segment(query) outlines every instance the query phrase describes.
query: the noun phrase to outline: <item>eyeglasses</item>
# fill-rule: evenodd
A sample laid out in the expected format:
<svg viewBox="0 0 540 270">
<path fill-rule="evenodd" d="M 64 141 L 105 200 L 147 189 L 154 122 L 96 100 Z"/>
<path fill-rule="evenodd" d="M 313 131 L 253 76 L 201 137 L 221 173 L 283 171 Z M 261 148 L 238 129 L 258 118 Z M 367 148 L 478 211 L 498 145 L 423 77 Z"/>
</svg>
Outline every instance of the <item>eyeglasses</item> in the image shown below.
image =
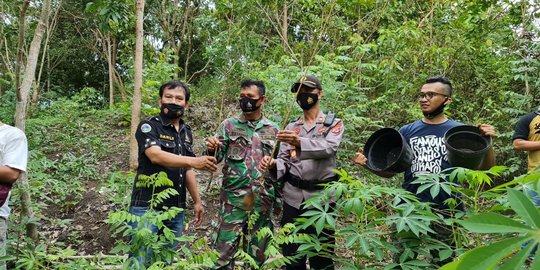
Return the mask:
<svg viewBox="0 0 540 270">
<path fill-rule="evenodd" d="M 446 97 L 449 97 L 446 95 L 434 92 L 422 92 L 417 95 L 418 100 L 423 100 L 421 99 L 426 98 L 426 100 L 431 100 L 434 96 L 438 96 L 438 95 Z"/>
</svg>

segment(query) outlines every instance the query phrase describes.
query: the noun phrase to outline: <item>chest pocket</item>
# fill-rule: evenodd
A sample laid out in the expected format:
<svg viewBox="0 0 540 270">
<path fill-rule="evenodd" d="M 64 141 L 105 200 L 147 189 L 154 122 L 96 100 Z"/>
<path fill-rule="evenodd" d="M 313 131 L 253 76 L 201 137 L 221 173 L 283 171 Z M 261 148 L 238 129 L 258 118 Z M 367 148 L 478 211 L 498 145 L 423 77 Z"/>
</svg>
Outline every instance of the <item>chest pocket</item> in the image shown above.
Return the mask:
<svg viewBox="0 0 540 270">
<path fill-rule="evenodd" d="M 263 153 L 265 156 L 269 156 L 273 153 L 272 152 L 275 142 L 274 140 L 263 140 L 261 141 L 263 149 Z"/>
<path fill-rule="evenodd" d="M 245 158 L 247 153 L 250 149 L 250 147 L 247 139 L 241 136 L 231 136 L 230 139 L 228 154 L 227 158 L 232 161 L 243 161 Z"/>
<path fill-rule="evenodd" d="M 193 154 L 193 149 L 192 144 L 184 143 L 188 155 L 193 155 L 194 153 Z"/>
<path fill-rule="evenodd" d="M 176 143 L 173 141 L 161 139 L 160 141 L 161 149 L 164 151 L 172 153 L 175 153 Z"/>
</svg>

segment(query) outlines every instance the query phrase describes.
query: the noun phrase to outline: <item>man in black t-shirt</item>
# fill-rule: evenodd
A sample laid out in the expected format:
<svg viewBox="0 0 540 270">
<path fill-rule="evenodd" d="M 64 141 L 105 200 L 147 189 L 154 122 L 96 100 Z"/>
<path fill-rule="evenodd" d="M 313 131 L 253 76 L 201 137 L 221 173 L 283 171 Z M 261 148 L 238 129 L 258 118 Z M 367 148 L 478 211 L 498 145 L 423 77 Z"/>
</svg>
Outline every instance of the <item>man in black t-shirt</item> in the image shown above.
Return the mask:
<svg viewBox="0 0 540 270">
<path fill-rule="evenodd" d="M 159 211 L 172 207 L 185 208 L 186 194 L 186 188 L 194 202 L 194 225 L 198 226 L 202 221 L 203 209 L 197 186 L 194 172 L 192 168 L 210 171 L 217 171 L 216 158 L 208 156 L 195 157 L 192 147 L 193 140 L 191 129 L 181 118 L 188 103 L 190 95 L 189 88 L 183 83 L 179 81 L 170 81 L 160 87 L 159 96 L 160 114 L 142 121 L 139 125 L 135 135 L 138 145 L 139 163 L 131 197 L 130 213 L 142 217 L 147 211 Z M 143 176 L 150 176 L 164 171 L 173 183 L 173 188 L 177 191 L 177 195 L 170 196 L 155 206 L 150 203 L 152 196 L 171 186 L 157 187 L 152 186 L 146 187 L 136 186 Z M 181 212 L 170 220 L 165 220 L 164 224 L 178 236 L 182 234 L 184 218 L 184 212 Z M 151 260 L 152 253 L 143 250 L 135 255 L 140 263 L 148 264 Z M 148 228 L 154 233 L 160 233 L 154 224 Z M 177 243 L 173 243 L 170 248 L 175 248 Z M 137 224 L 133 223 L 132 227 L 137 229 Z"/>
</svg>

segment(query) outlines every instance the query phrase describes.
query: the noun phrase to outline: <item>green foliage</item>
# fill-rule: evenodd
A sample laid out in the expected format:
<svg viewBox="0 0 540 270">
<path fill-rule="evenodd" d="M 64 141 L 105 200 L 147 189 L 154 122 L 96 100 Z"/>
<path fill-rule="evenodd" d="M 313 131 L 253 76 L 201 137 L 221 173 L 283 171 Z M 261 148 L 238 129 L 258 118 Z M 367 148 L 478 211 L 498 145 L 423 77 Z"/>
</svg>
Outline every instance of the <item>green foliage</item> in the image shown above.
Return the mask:
<svg viewBox="0 0 540 270">
<path fill-rule="evenodd" d="M 102 31 L 109 32 L 115 34 L 127 30 L 125 28 L 134 22 L 134 7 L 135 2 L 131 0 L 114 1 L 110 0 L 100 0 L 92 2 L 87 2 L 85 11 L 94 15 L 99 27 Z"/>
<path fill-rule="evenodd" d="M 90 87 L 85 87 L 78 93 L 72 97 L 72 100 L 76 103 L 82 108 L 87 108 L 97 109 L 104 108 L 106 103 L 106 101 L 102 94 L 95 89 Z"/>
<path fill-rule="evenodd" d="M 0 96 L 0 104 L 2 104 L 2 106 L 0 106 L 0 121 L 12 125 L 14 122 L 15 108 L 16 100 L 16 96 L 14 92 L 12 91 L 8 91 L 1 95 Z"/>
<path fill-rule="evenodd" d="M 253 269 L 278 269 L 290 263 L 295 259 L 299 257 L 299 255 L 287 257 L 281 253 L 281 248 L 283 244 L 300 243 L 307 242 L 311 240 L 310 236 L 295 232 L 297 231 L 295 225 L 291 224 L 287 224 L 273 232 L 272 228 L 264 227 L 257 231 L 253 231 L 253 227 L 259 215 L 257 214 L 250 214 L 250 219 L 249 217 L 247 234 L 242 234 L 241 246 L 235 255 L 235 259 L 242 262 L 250 268 Z M 256 235 L 259 241 L 266 241 L 267 244 L 265 252 L 266 261 L 259 267 L 256 262 L 245 250 L 250 245 L 249 241 L 243 242 L 243 239 L 251 239 L 251 235 Z"/>
<path fill-rule="evenodd" d="M 195 241 L 194 237 L 189 237 L 185 236 L 177 237 L 169 228 L 165 226 L 164 222 L 174 218 L 184 210 L 176 207 L 166 208 L 162 210 L 157 209 L 157 206 L 172 195 L 177 195 L 178 193 L 173 187 L 173 182 L 167 176 L 165 172 L 161 172 L 150 176 L 140 176 L 137 182 L 138 187 L 153 188 L 152 197 L 149 202 L 149 210 L 142 216 L 138 216 L 124 210 L 117 211 L 110 213 L 106 222 L 111 225 L 114 236 L 127 237 L 131 240 L 127 244 L 120 238 L 112 252 L 115 253 L 127 253 L 145 257 L 146 252 L 151 250 L 153 254 L 151 258 L 146 258 L 150 263 L 149 269 L 162 269 L 171 264 L 171 269 L 182 266 L 182 269 L 198 269 L 211 266 L 218 259 L 215 251 L 208 250 L 204 242 L 198 241 L 194 244 L 195 250 L 191 250 L 182 248 L 182 254 L 171 248 L 171 244 L 177 241 L 182 243 Z M 147 267 L 139 264 L 134 256 L 125 261 L 123 265 L 123 269 L 144 269 Z M 151 231 L 150 226 L 155 226 L 160 233 L 156 234 Z M 156 187 L 169 187 L 159 192 L 155 192 Z M 178 264 L 172 264 L 174 260 L 178 260 Z M 136 227 L 132 225 L 136 223 Z"/>
<path fill-rule="evenodd" d="M 339 198 L 333 210 L 328 204 L 328 193 L 321 202 L 312 202 L 313 208 L 296 227 L 314 226 L 319 233 L 323 228 L 336 228 L 338 232 L 338 260 L 349 269 L 367 267 L 415 269 L 431 267 L 427 261 L 442 260 L 453 251 L 429 237 L 429 225 L 435 223 L 453 224 L 451 220 L 443 220 L 402 190 L 388 189 L 396 186 L 395 181 L 378 178 L 351 166 L 349 160 L 372 132 L 381 127 L 398 127 L 422 117 L 414 95 L 427 77 L 441 74 L 451 78 L 454 88 L 453 102 L 445 111 L 451 118 L 469 124 L 491 123 L 497 128 L 497 138 L 494 142 L 498 162 L 509 169 L 502 171 L 500 167 L 487 171 L 454 170 L 449 176 L 431 175 L 418 180 L 420 187 L 434 195 L 441 193 L 461 193 L 468 210 L 456 217 L 473 215 L 486 210 L 493 211 L 484 223 L 501 219 L 497 212 L 518 222 L 527 219 L 523 212 L 515 216 L 501 211 L 511 204 L 504 195 L 504 187 L 535 181 L 535 173 L 519 177 L 507 184 L 485 191 L 490 184 L 509 180 L 525 171 L 525 153 L 516 153 L 510 143 L 514 126 L 519 116 L 534 110 L 540 94 L 539 30 L 535 10 L 539 8 L 537 1 L 383 1 L 379 0 L 225 1 L 152 1 L 146 1 L 145 22 L 145 63 L 142 112 L 145 117 L 156 113 L 157 86 L 175 76 L 189 82 L 193 95 L 192 111 L 188 111 L 189 122 L 199 134 L 211 132 L 224 117 L 237 112 L 238 82 L 244 78 L 262 79 L 267 83 L 269 101 L 264 114 L 282 126 L 301 114 L 288 88 L 304 73 L 314 73 L 320 77 L 324 87 L 323 110 L 333 110 L 344 121 L 346 132 L 338 154 L 338 164 L 352 173 L 360 173 L 361 177 L 345 176 L 342 182 L 328 187 Z M 131 186 L 130 175 L 108 173 L 122 168 L 126 155 L 126 128 L 131 120 L 131 102 L 129 98 L 133 83 L 134 0 L 64 1 L 60 3 L 57 25 L 52 30 L 47 52 L 43 52 L 39 104 L 26 123 L 31 152 L 29 167 L 31 196 L 38 201 L 33 207 L 40 218 L 48 204 L 67 209 L 76 204 L 89 183 L 101 181 L 101 189 L 115 205 L 125 205 Z M 16 98 L 14 72 L 17 50 L 19 1 L 3 1 L 0 6 L 5 19 L 0 22 L 2 64 L 0 64 L 0 121 L 12 124 Z M 116 57 L 115 69 L 125 84 L 128 100 L 117 104 L 112 110 L 103 110 L 108 80 L 103 44 L 106 39 L 101 34 L 110 38 Z M 56 267 L 60 269 L 82 269 L 103 268 L 100 261 L 51 259 L 46 253 L 57 254 L 51 247 L 39 247 L 25 253 L 20 267 Z M 400 232 L 422 237 L 423 241 L 409 242 L 394 265 L 382 260 L 396 249 L 390 240 Z M 334 257 L 318 238 L 298 238 L 292 233 L 275 241 L 299 241 L 307 255 L 319 251 Z M 203 253 L 183 253 L 189 259 L 177 261 L 181 268 L 210 263 Z M 29 30 L 35 26 L 39 9 L 31 3 L 26 19 Z M 466 239 L 457 242 L 479 245 L 486 240 L 474 234 L 460 235 Z M 518 245 L 515 239 L 505 242 L 491 260 Z M 507 265 L 519 265 L 528 251 L 514 249 L 516 259 Z M 54 222 L 66 229 L 71 225 L 69 220 L 50 218 L 45 222 Z M 25 32 L 23 51 L 30 42 L 32 31 Z M 13 207 L 17 208 L 19 191 L 14 188 Z M 160 201 L 173 193 L 169 190 L 154 198 Z M 283 30 L 282 19 L 284 3 L 288 12 Z M 430 250 L 438 250 L 440 258 L 431 258 Z M 170 267 L 158 261 L 154 268 Z M 19 227 L 38 220 L 23 220 Z M 271 268 L 285 263 L 278 258 Z M 271 250 L 279 258 L 277 244 Z M 463 228 L 452 226 L 457 233 Z M 539 259 L 533 267 L 540 268 Z M 442 181 L 448 176 L 452 182 Z"/>
<path fill-rule="evenodd" d="M 540 265 L 540 256 L 538 253 L 534 254 L 530 254 L 532 250 L 540 241 L 540 212 L 527 197 L 523 193 L 511 188 L 507 188 L 508 200 L 513 211 L 515 211 L 517 221 L 496 213 L 489 212 L 480 214 L 463 221 L 458 222 L 471 232 L 480 233 L 503 234 L 508 235 L 505 239 L 483 246 L 475 248 L 463 254 L 459 261 L 451 266 L 447 266 L 447 269 L 494 269 L 496 265 L 504 261 L 500 266 L 500 269 L 520 269 L 529 256 L 535 256 L 531 270 Z M 513 258 L 507 259 L 510 255 L 517 251 Z M 520 250 L 520 247 L 527 246 Z"/>
<path fill-rule="evenodd" d="M 99 193 L 106 194 L 110 201 L 116 205 L 120 205 L 119 206 L 128 204 L 130 201 L 130 196 L 132 191 L 133 183 L 135 175 L 133 172 L 113 172 L 105 182 L 100 186 Z"/>
<path fill-rule="evenodd" d="M 398 265 L 390 264 L 385 260 L 393 254 L 398 253 L 403 256 L 397 259 L 403 269 L 428 269 L 432 265 L 425 261 L 416 259 L 417 255 L 429 258 L 436 262 L 438 258 L 431 258 L 430 250 L 435 250 L 447 254 L 450 248 L 432 239 L 430 235 L 434 231 L 429 227 L 432 222 L 440 222 L 440 218 L 431 212 L 427 204 L 418 202 L 415 196 L 403 190 L 367 183 L 362 179 L 349 174 L 342 170 L 338 172 L 341 177 L 339 182 L 331 183 L 319 194 L 309 199 L 305 204 L 310 209 L 298 221 L 298 228 L 314 227 L 317 235 L 310 235 L 308 240 L 300 241 L 299 255 L 313 256 L 317 254 L 329 257 L 340 263 L 347 269 L 363 269 L 366 263 L 392 269 Z M 331 245 L 324 241 L 325 236 L 321 233 L 323 229 L 331 229 L 335 230 L 336 243 L 344 243 L 341 245 Z M 406 234 L 415 235 L 417 240 L 397 245 L 393 239 L 389 241 L 388 237 L 393 238 L 401 237 Z M 335 198 L 335 205 L 331 201 Z"/>
</svg>

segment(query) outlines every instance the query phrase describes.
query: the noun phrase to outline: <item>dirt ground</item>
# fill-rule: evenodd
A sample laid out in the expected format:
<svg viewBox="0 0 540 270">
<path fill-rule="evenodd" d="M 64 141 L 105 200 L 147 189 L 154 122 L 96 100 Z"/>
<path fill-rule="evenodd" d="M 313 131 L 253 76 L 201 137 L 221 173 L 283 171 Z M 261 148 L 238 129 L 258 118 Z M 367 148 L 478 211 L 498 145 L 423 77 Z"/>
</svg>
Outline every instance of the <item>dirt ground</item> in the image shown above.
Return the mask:
<svg viewBox="0 0 540 270">
<path fill-rule="evenodd" d="M 57 206 L 50 206 L 44 213 L 48 220 L 54 219 L 59 220 L 71 220 L 68 226 L 59 225 L 56 221 L 54 226 L 52 222 L 44 221 L 41 230 L 43 236 L 48 239 L 50 243 L 59 242 L 64 242 L 69 247 L 75 250 L 78 255 L 84 255 L 109 254 L 114 247 L 116 239 L 111 236 L 110 226 L 104 222 L 110 212 L 118 210 L 119 207 L 110 201 L 106 195 L 99 192 L 100 182 L 86 182 L 85 192 L 77 203 L 67 207 L 59 212 Z M 203 222 L 200 226 L 195 227 L 188 223 L 185 226 L 184 234 L 190 236 L 194 236 L 198 239 L 203 237 L 207 239 L 209 243 L 218 219 L 219 205 L 219 195 L 220 173 L 213 173 L 212 185 L 208 185 L 211 175 L 207 172 L 197 172 L 197 176 L 199 181 L 199 188 L 203 202 L 205 212 Z M 193 211 L 193 205 L 190 197 L 188 196 L 188 205 L 186 210 L 187 222 L 191 218 Z"/>
</svg>

